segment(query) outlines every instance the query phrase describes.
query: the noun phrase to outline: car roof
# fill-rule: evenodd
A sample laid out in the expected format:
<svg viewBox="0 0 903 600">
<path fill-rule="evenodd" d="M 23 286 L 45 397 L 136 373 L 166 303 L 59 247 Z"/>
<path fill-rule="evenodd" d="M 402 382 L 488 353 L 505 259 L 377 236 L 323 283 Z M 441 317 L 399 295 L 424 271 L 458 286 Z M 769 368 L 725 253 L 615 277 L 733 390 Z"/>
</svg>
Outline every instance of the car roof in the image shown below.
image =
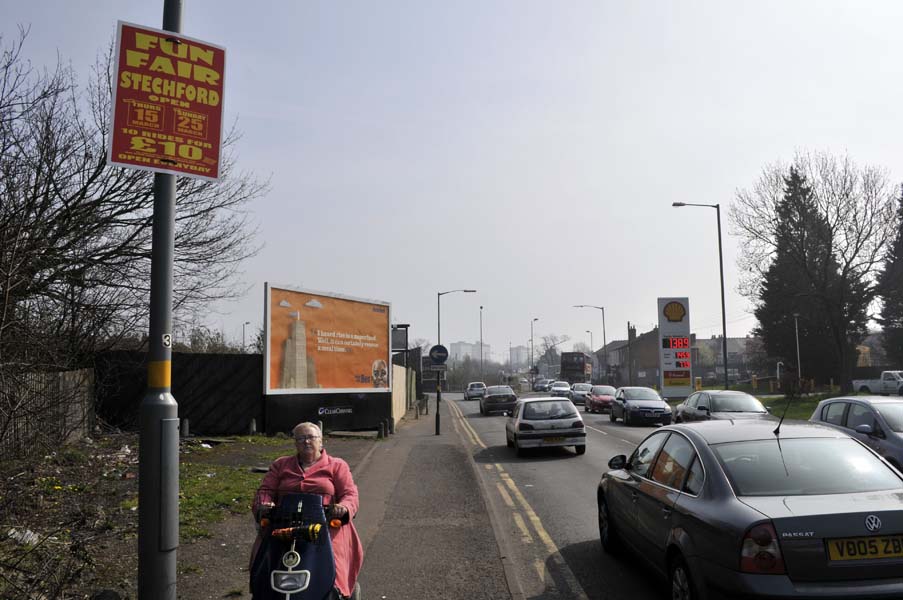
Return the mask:
<svg viewBox="0 0 903 600">
<path fill-rule="evenodd" d="M 617 389 L 628 390 L 636 390 L 640 389 L 656 391 L 652 388 L 644 386 L 623 386 Z"/>
<path fill-rule="evenodd" d="M 843 396 L 825 399 L 819 402 L 819 406 L 830 402 L 839 401 L 857 401 L 873 405 L 895 403 L 900 403 L 903 399 L 903 398 L 899 397 L 869 396 Z"/>
<path fill-rule="evenodd" d="M 477 381 L 479 382 L 472 382 L 468 383 L 468 386 L 477 385 L 483 385 L 485 388 L 485 383 L 481 381 Z"/>
<path fill-rule="evenodd" d="M 547 396 L 545 397 L 532 397 L 518 399 L 520 403 L 531 403 L 539 401 L 543 401 L 570 402 L 567 398 Z"/>
<path fill-rule="evenodd" d="M 701 392 L 709 394 L 720 395 L 741 395 L 747 396 L 752 395 L 746 392 L 738 390 L 700 390 Z"/>
<path fill-rule="evenodd" d="M 776 423 L 770 420 L 766 421 L 741 419 L 735 420 L 728 419 L 696 422 L 689 424 L 677 424 L 663 428 L 676 430 L 710 445 L 732 442 L 762 440 L 772 440 L 776 438 L 774 431 Z M 807 421 L 784 420 L 780 428 L 780 439 L 803 438 L 845 438 L 849 436 L 834 428 Z"/>
</svg>

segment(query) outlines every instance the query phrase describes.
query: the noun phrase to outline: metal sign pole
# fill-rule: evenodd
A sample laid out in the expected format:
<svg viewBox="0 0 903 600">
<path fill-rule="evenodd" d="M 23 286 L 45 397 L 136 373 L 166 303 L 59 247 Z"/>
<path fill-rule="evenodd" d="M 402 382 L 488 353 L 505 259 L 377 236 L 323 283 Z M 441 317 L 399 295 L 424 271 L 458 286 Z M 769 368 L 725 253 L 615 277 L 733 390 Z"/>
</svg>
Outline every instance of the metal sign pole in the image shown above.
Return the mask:
<svg viewBox="0 0 903 600">
<path fill-rule="evenodd" d="M 178 516 L 179 467 L 178 462 L 179 436 L 178 406 L 171 392 L 171 344 L 173 271 L 176 179 L 175 175 L 156 173 L 154 183 L 154 201 L 149 328 L 148 387 L 140 407 L 139 476 L 139 524 L 138 535 L 139 555 L 138 600 L 176 600 L 176 556 L 179 535 Z M 163 29 L 175 33 L 181 33 L 182 0 L 164 0 Z"/>
</svg>

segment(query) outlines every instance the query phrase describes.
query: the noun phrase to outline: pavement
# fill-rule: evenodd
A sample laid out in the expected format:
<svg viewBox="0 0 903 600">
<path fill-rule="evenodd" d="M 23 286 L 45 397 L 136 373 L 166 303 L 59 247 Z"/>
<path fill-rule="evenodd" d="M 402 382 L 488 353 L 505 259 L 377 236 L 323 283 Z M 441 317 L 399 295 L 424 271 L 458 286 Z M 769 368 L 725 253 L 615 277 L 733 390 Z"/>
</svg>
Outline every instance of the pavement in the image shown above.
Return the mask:
<svg viewBox="0 0 903 600">
<path fill-rule="evenodd" d="M 453 424 L 446 400 L 440 406 L 440 435 L 436 435 L 435 398 L 430 398 L 430 414 L 418 417 L 411 411 L 390 437 L 372 442 L 372 449 L 351 464 L 361 501 L 355 523 L 364 545 L 365 555 L 360 580 L 363 598 L 380 600 L 414 598 L 491 599 L 518 597 L 516 581 L 512 581 L 510 565 L 506 564 L 490 519 L 490 509 L 479 482 L 477 466 Z M 341 457 L 341 442 L 337 439 L 335 454 Z M 512 595 L 509 584 L 516 590 Z"/>
</svg>

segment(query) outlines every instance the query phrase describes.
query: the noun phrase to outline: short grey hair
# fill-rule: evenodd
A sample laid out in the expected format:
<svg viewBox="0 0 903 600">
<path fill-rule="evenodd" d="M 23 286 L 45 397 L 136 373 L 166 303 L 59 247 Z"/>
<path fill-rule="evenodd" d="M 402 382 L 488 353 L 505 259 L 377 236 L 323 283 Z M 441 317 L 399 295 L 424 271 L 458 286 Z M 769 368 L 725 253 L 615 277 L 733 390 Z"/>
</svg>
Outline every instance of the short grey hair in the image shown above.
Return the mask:
<svg viewBox="0 0 903 600">
<path fill-rule="evenodd" d="M 315 430 L 318 437 L 322 438 L 322 432 L 320 428 L 317 424 L 310 422 L 301 422 L 295 426 L 292 430 L 292 434 L 293 436 L 297 435 L 297 432 L 303 428 L 306 428 Z"/>
</svg>

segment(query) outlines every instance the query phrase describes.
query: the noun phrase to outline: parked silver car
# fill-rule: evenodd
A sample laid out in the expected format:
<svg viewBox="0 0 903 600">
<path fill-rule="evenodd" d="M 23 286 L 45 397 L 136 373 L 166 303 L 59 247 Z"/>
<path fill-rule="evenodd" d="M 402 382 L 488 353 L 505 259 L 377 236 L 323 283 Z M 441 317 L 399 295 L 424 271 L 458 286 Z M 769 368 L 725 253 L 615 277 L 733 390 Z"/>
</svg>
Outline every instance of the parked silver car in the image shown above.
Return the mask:
<svg viewBox="0 0 903 600">
<path fill-rule="evenodd" d="M 861 441 L 887 460 L 896 468 L 902 471 L 903 459 L 903 398 L 872 396 L 827 398 L 819 403 L 809 420 L 832 426 Z"/>
<path fill-rule="evenodd" d="M 903 598 L 903 476 L 862 443 L 835 429 L 808 422 L 784 422 L 776 435 L 774 422 L 755 419 L 742 421 L 719 420 L 660 428 L 643 440 L 630 456 L 613 457 L 597 488 L 598 522 L 603 549 L 614 554 L 628 547 L 655 570 L 668 576 L 673 599 L 690 600 L 698 598 L 818 598 L 851 599 Z"/>
</svg>

